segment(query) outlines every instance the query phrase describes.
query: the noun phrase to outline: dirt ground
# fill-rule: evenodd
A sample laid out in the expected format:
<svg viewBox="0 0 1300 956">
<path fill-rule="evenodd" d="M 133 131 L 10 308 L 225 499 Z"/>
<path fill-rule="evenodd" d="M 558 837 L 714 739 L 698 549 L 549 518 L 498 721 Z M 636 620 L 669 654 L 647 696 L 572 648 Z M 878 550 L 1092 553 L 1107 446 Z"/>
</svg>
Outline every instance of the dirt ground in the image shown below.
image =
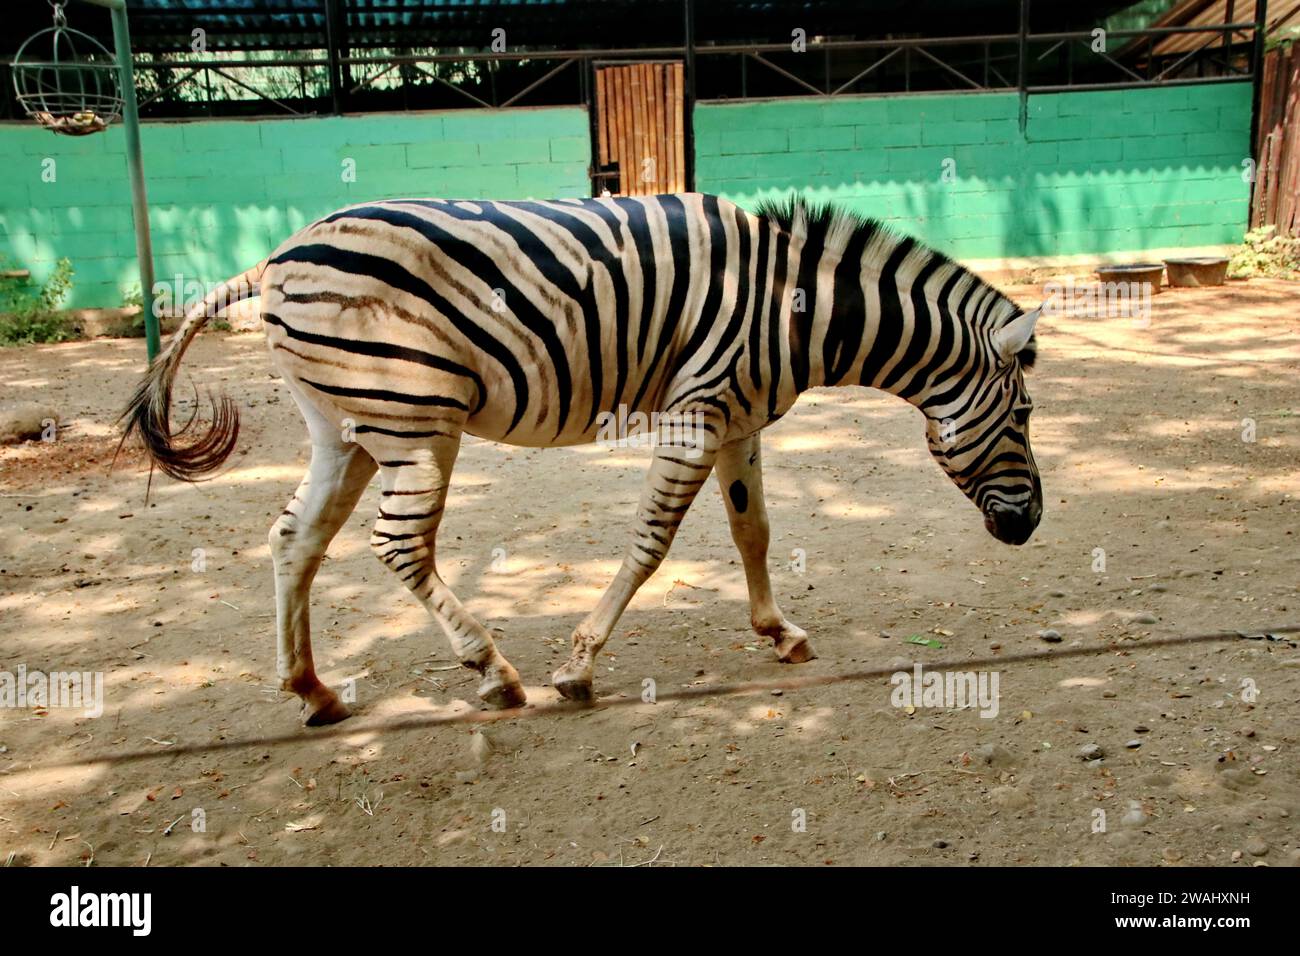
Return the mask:
<svg viewBox="0 0 1300 956">
<path fill-rule="evenodd" d="M 600 661 L 597 708 L 558 707 L 547 676 L 567 655 L 568 635 L 612 577 L 626 542 L 648 451 L 598 447 L 525 451 L 470 439 L 463 447 L 439 544 L 441 570 L 523 674 L 531 710 L 485 724 L 471 674 L 454 668 L 442 633 L 367 548 L 378 491 L 372 487 L 335 543 L 314 588 L 315 654 L 323 680 L 356 688 L 356 717 L 328 732 L 300 728 L 297 703 L 275 686 L 272 582 L 266 532 L 306 468 L 306 433 L 256 334 L 205 333 L 186 359 L 195 380 L 240 398 L 244 427 L 236 457 L 217 479 L 193 488 L 156 478 L 149 503 L 139 455 L 124 455 L 112 473 L 113 423 L 144 362 L 141 340 L 104 340 L 0 351 L 1 400 L 49 402 L 64 420 L 56 441 L 0 449 L 0 670 L 103 672 L 106 704 L 98 719 L 67 708 L 0 708 L 0 859 L 9 865 L 650 864 L 1085 864 L 1282 865 L 1300 859 L 1300 653 L 1290 642 L 1241 639 L 1160 648 L 1165 636 L 1299 624 L 1300 284 L 1258 280 L 1214 290 L 1170 290 L 1155 297 L 1149 329 L 1122 318 L 1057 317 L 1041 323 L 1032 435 L 1045 489 L 1045 518 L 1030 545 L 1000 545 L 926 454 L 919 415 L 896 398 L 854 389 L 813 392 L 764 438 L 774 583 L 786 614 L 809 631 L 821 658 L 786 668 L 749 632 L 744 580 L 713 480 L 688 517 L 668 561 L 634 600 Z M 911 667 L 915 663 L 998 672 L 999 710 L 894 707 L 888 676 L 774 690 L 770 682 Z M 646 679 L 655 681 L 658 703 L 641 702 Z M 1040 288 L 1009 290 L 1036 305 Z M 963 662 L 1024 656 L 1003 666 Z M 917 634 L 942 647 L 904 643 Z"/>
</svg>

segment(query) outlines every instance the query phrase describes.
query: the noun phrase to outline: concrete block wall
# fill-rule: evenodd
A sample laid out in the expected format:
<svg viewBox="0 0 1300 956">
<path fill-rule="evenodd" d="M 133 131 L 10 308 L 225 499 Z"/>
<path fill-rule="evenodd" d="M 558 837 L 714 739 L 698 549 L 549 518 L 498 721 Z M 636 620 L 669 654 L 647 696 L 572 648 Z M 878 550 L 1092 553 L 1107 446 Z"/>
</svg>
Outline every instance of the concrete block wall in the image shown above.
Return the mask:
<svg viewBox="0 0 1300 956">
<path fill-rule="evenodd" d="M 543 108 L 314 118 L 144 123 L 142 137 L 157 277 L 163 282 L 180 272 L 188 279 L 214 283 L 253 265 L 297 229 L 345 204 L 401 196 L 456 198 L 545 198 L 589 195 L 590 140 L 587 112 L 580 108 Z M 75 272 L 70 307 L 117 307 L 138 281 L 122 127 L 79 138 L 57 136 L 31 124 L 1 124 L 0 129 L 0 255 L 42 280 L 61 256 L 71 259 Z"/>
<path fill-rule="evenodd" d="M 846 97 L 700 103 L 695 110 L 697 187 L 751 207 L 761 198 L 797 191 L 813 199 L 844 203 L 964 259 L 1099 254 L 1238 243 L 1246 227 L 1250 187 L 1241 164 L 1249 155 L 1250 84 L 1225 83 L 1031 96 L 1027 131 L 1021 135 L 1015 94 L 969 93 L 888 97 Z M 317 118 L 146 123 L 143 136 L 157 275 L 213 283 L 254 264 L 298 228 L 347 203 L 405 195 L 459 198 L 546 198 L 589 195 L 590 134 L 586 110 L 561 107 Z M 30 124 L 0 124 L 0 255 L 43 280 L 59 257 L 71 258 L 76 272 L 69 306 L 116 306 L 137 283 L 122 128 L 83 138 L 57 137 Z"/>
<path fill-rule="evenodd" d="M 797 191 L 814 200 L 835 201 L 885 221 L 960 258 L 1054 256 L 1238 243 L 1246 227 L 1250 187 L 1241 164 L 1250 154 L 1251 86 L 1246 82 L 1143 89 L 1057 93 L 1031 96 L 1026 134 L 1020 135 L 1016 94 L 971 93 L 893 97 L 843 97 L 698 104 L 695 114 L 698 188 L 750 207 L 762 198 Z"/>
</svg>

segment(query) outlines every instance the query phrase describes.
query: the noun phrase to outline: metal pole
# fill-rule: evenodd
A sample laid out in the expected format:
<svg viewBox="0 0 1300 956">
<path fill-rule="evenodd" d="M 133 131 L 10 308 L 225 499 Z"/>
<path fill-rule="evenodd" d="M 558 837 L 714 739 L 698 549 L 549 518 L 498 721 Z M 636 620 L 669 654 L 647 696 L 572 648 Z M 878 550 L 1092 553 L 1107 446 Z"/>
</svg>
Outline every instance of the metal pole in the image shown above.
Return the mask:
<svg viewBox="0 0 1300 956">
<path fill-rule="evenodd" d="M 343 111 L 342 88 L 342 67 L 340 63 L 338 30 L 339 24 L 337 0 L 325 0 L 325 28 L 329 66 L 329 88 L 332 113 L 339 116 Z"/>
<path fill-rule="evenodd" d="M 583 87 L 582 98 L 587 107 L 590 145 L 590 163 L 589 168 L 590 192 L 593 197 L 599 196 L 602 187 L 598 188 L 598 183 L 603 181 L 597 176 L 600 172 L 599 143 L 600 138 L 599 127 L 602 118 L 600 112 L 603 106 L 598 100 L 597 95 L 598 88 L 596 68 L 594 58 L 590 58 L 585 61 L 581 74 L 583 78 Z"/>
<path fill-rule="evenodd" d="M 685 189 L 689 192 L 695 191 L 695 157 L 693 115 L 696 94 L 694 0 L 684 0 L 685 34 L 685 75 L 686 85 L 683 108 L 684 154 L 685 163 L 684 178 Z"/>
<path fill-rule="evenodd" d="M 1020 0 L 1020 14 L 1018 40 L 1018 77 L 1017 81 L 1019 100 L 1019 129 L 1022 137 L 1026 135 L 1028 118 L 1027 68 L 1028 48 L 1029 14 L 1029 0 Z"/>
<path fill-rule="evenodd" d="M 160 330 L 154 295 L 154 274 L 148 208 L 143 170 L 132 56 L 125 0 L 86 0 L 96 5 L 109 8 L 111 12 L 115 49 L 123 100 L 123 115 L 128 172 L 132 195 L 132 206 L 145 326 L 147 356 L 151 363 L 160 350 Z"/>
<path fill-rule="evenodd" d="M 1267 0 L 1256 0 L 1256 20 L 1253 40 L 1252 61 L 1253 84 L 1252 101 L 1251 153 L 1255 163 L 1255 179 L 1257 183 L 1261 173 L 1259 166 L 1262 144 L 1260 134 L 1265 47 L 1267 31 Z M 1252 194 L 1255 187 L 1252 183 Z"/>
</svg>

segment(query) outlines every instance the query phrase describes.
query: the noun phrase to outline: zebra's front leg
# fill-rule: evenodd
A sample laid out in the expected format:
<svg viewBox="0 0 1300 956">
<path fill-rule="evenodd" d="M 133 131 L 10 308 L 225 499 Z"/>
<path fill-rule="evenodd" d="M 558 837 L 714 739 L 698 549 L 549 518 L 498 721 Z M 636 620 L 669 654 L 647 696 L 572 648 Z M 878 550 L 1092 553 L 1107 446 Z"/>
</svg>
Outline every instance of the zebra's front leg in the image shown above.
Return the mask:
<svg viewBox="0 0 1300 956">
<path fill-rule="evenodd" d="M 483 675 L 476 694 L 489 706 L 500 709 L 520 706 L 527 700 L 517 671 L 497 649 L 490 633 L 471 615 L 437 573 L 435 557 L 436 536 L 444 508 L 448 486 L 460 440 L 459 429 L 436 437 L 431 448 L 414 450 L 409 447 L 378 456 L 383 490 L 379 514 L 372 533 L 371 546 L 378 558 L 397 574 L 443 629 L 459 662 Z"/>
<path fill-rule="evenodd" d="M 689 449 L 693 458 L 678 446 L 660 446 L 656 451 L 639 505 L 634 539 L 614 580 L 603 594 L 597 606 L 573 632 L 571 657 L 552 676 L 553 685 L 567 699 L 585 702 L 593 697 L 592 685 L 595 659 L 630 600 L 639 588 L 657 569 L 666 555 L 679 525 L 710 472 L 716 451 L 711 448 L 697 447 Z"/>
<path fill-rule="evenodd" d="M 722 491 L 733 538 L 742 558 L 749 596 L 752 628 L 758 635 L 773 638 L 778 659 L 784 663 L 803 663 L 816 657 L 806 632 L 786 619 L 776 602 L 772 590 L 767 563 L 770 534 L 762 481 L 761 449 L 759 432 L 724 446 L 719 450 L 715 465 L 717 477 Z"/>
</svg>

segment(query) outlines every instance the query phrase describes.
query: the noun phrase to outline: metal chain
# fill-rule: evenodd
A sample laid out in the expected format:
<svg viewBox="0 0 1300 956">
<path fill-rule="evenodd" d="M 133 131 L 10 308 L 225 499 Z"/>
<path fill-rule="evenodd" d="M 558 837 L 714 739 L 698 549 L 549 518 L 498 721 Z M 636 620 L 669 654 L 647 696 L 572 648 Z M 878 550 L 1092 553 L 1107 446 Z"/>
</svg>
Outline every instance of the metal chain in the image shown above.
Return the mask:
<svg viewBox="0 0 1300 956">
<path fill-rule="evenodd" d="M 66 16 L 63 9 L 66 5 L 66 0 L 50 0 L 50 5 L 53 11 L 54 22 L 56 27 L 61 28 L 66 27 Z"/>
</svg>

